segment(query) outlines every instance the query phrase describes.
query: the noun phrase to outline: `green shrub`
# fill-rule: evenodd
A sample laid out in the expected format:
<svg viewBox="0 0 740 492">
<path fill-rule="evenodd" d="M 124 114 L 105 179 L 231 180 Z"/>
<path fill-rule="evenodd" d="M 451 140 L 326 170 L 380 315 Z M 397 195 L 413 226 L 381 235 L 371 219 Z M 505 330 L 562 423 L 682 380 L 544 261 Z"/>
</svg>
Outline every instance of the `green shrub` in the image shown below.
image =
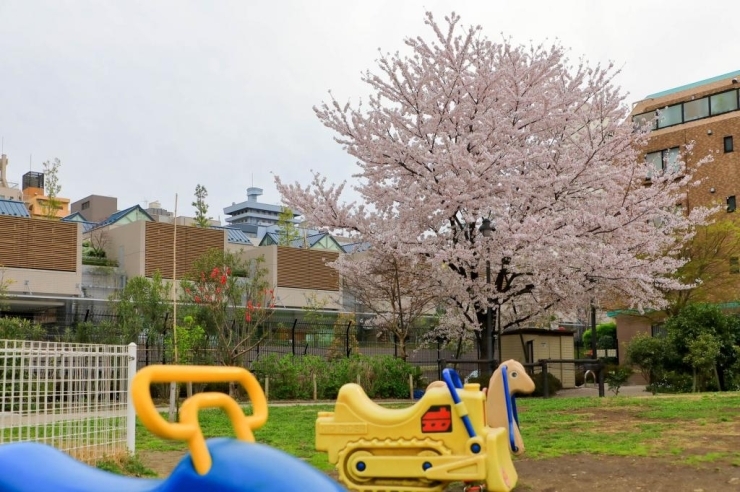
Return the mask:
<svg viewBox="0 0 740 492">
<path fill-rule="evenodd" d="M 691 392 L 693 382 L 693 378 L 691 374 L 674 371 L 669 371 L 664 373 L 658 378 L 657 378 L 646 388 L 654 393 L 686 393 Z"/>
<path fill-rule="evenodd" d="M 621 387 L 623 385 L 628 381 L 634 370 L 629 366 L 611 366 L 605 369 L 604 381 L 608 384 L 609 390 L 618 395 Z"/>
<path fill-rule="evenodd" d="M 329 361 L 321 357 L 313 356 L 295 357 L 291 355 L 278 356 L 274 353 L 253 362 L 250 368 L 264 387 L 266 377 L 269 377 L 269 398 L 279 400 L 291 399 L 304 400 L 313 398 L 313 381 L 315 376 L 318 399 L 335 399 L 342 385 L 359 380 L 363 388 L 370 398 L 409 398 L 409 374 L 413 379 L 415 387 L 422 387 L 423 383 L 421 370 L 402 360 L 391 356 L 368 357 L 360 355 Z"/>
<path fill-rule="evenodd" d="M 0 339 L 17 340 L 43 340 L 45 333 L 44 329 L 39 324 L 33 323 L 26 319 L 18 318 L 0 318 Z"/>
<path fill-rule="evenodd" d="M 535 384 L 535 391 L 528 395 L 516 395 L 519 397 L 525 396 L 538 397 L 544 396 L 543 379 L 543 373 L 540 372 L 533 375 L 532 379 Z M 562 389 L 562 382 L 555 376 L 551 373 L 548 372 L 547 382 L 548 380 L 548 392 L 549 396 L 553 396 Z"/>
</svg>

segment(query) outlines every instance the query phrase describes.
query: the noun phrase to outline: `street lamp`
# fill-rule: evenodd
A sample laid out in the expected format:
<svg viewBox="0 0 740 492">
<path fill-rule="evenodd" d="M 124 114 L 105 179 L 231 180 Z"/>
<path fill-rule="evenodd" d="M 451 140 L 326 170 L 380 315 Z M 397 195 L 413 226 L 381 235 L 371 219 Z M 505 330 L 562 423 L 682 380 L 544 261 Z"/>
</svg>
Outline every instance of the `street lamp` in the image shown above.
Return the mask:
<svg viewBox="0 0 740 492">
<path fill-rule="evenodd" d="M 491 362 L 489 362 L 491 370 L 493 370 L 493 343 L 492 336 L 493 332 L 492 311 L 490 303 L 488 303 L 486 318 L 486 324 L 484 337 L 486 341 L 486 352 L 487 356 Z M 495 228 L 491 220 L 484 218 L 479 229 L 480 232 L 484 237 L 489 238 L 495 230 Z M 490 287 L 491 281 L 490 258 L 486 257 L 486 282 Z"/>
</svg>

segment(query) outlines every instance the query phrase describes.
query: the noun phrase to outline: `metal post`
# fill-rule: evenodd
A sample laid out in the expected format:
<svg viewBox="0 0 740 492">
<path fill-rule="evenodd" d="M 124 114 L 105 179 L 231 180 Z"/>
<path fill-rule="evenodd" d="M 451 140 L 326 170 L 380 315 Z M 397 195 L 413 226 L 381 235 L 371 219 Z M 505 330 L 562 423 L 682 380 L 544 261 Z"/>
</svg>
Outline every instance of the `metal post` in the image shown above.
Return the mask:
<svg viewBox="0 0 740 492">
<path fill-rule="evenodd" d="M 493 344 L 492 309 L 490 303 L 487 298 L 488 307 L 486 317 L 486 327 L 485 331 L 486 347 L 486 351 L 485 358 L 489 359 L 489 366 L 492 371 L 493 369 L 493 361 L 494 357 L 493 348 Z M 488 287 L 491 283 L 491 279 L 490 260 L 486 260 L 486 280 Z"/>
<path fill-rule="evenodd" d="M 137 369 L 137 345 L 133 342 L 128 345 L 128 360 L 127 383 L 127 392 L 126 409 L 127 429 L 126 431 L 127 449 L 132 456 L 135 452 L 136 414 L 133 402 L 132 389 L 133 391 L 133 379 Z"/>
<path fill-rule="evenodd" d="M 503 329 L 501 323 L 501 304 L 497 303 L 496 322 L 498 333 L 498 362 L 499 366 L 503 361 L 502 348 L 502 337 Z"/>
<path fill-rule="evenodd" d="M 596 308 L 592 303 L 591 308 L 591 336 L 592 358 L 597 359 L 597 346 L 596 323 Z"/>
<path fill-rule="evenodd" d="M 542 367 L 543 390 L 543 398 L 549 398 L 549 391 L 548 370 L 548 366 L 547 361 L 541 361 Z"/>
<path fill-rule="evenodd" d="M 296 346 L 295 341 L 296 340 L 295 333 L 297 322 L 297 317 L 294 321 L 293 327 L 292 328 L 291 335 L 292 341 L 291 339 L 292 347 L 292 354 L 294 357 L 296 353 L 295 350 Z"/>
<path fill-rule="evenodd" d="M 352 321 L 349 321 L 347 326 L 346 335 L 346 353 L 348 358 L 349 358 L 351 354 L 350 338 L 349 331 L 350 333 L 350 328 L 352 324 Z"/>
<path fill-rule="evenodd" d="M 605 397 L 605 388 L 604 384 L 605 376 L 605 364 L 601 361 L 599 361 L 598 368 L 598 389 L 599 397 Z"/>
</svg>

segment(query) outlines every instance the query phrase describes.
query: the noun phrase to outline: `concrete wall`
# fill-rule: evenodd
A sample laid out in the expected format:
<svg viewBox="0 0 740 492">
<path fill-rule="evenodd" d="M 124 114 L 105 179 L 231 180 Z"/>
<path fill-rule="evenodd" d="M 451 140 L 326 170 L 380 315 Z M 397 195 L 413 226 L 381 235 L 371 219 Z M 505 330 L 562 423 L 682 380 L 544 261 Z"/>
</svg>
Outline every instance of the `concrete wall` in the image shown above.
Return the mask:
<svg viewBox="0 0 740 492">
<path fill-rule="evenodd" d="M 93 234 L 103 234 L 107 235 L 106 253 L 108 258 L 118 260 L 119 266 L 128 278 L 144 275 L 145 269 L 145 221 L 139 221 L 115 227 L 91 232 Z"/>
</svg>

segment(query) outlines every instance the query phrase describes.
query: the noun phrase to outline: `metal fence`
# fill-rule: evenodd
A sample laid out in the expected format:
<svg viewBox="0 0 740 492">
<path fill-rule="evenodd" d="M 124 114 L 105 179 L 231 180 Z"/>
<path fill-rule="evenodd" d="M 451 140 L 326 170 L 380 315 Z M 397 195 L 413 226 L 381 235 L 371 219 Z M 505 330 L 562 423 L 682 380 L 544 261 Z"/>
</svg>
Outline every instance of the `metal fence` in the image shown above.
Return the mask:
<svg viewBox="0 0 740 492">
<path fill-rule="evenodd" d="M 130 381 L 136 369 L 136 349 L 135 345 L 101 345 L 19 340 L 0 340 L 0 443 L 23 441 L 42 442 L 55 447 L 84 462 L 93 462 L 104 457 L 111 457 L 124 453 L 134 453 L 135 413 L 129 394 Z"/>
<path fill-rule="evenodd" d="M 373 326 L 359 325 L 353 321 L 336 321 L 326 322 L 308 321 L 293 317 L 275 317 L 260 326 L 249 345 L 254 345 L 239 360 L 247 368 L 254 361 L 269 354 L 290 355 L 301 357 L 309 355 L 332 359 L 359 354 L 370 356 L 382 356 L 405 357 L 407 362 L 420 368 L 427 381 L 438 379 L 440 361 L 454 359 L 455 351 L 435 340 L 429 340 L 429 327 L 411 331 L 403 342 L 391 332 Z M 137 363 L 139 368 L 153 364 L 172 363 L 172 353 L 168 350 L 166 341 L 169 336 L 167 328 L 171 326 L 171 319 L 164 317 L 149 334 L 141 334 L 133 339 L 116 338 L 108 332 L 88 334 L 82 339 L 77 336 L 79 323 L 86 322 L 95 325 L 109 324 L 114 325 L 117 319 L 113 314 L 87 311 L 82 315 L 71 317 L 62 323 L 46 326 L 46 339 L 56 341 L 124 344 L 133 341 L 137 346 Z M 207 346 L 195 350 L 188 358 L 195 364 L 216 364 L 218 345 L 214 337 Z M 474 360 L 478 356 L 474 350 L 459 356 L 464 360 Z"/>
</svg>

